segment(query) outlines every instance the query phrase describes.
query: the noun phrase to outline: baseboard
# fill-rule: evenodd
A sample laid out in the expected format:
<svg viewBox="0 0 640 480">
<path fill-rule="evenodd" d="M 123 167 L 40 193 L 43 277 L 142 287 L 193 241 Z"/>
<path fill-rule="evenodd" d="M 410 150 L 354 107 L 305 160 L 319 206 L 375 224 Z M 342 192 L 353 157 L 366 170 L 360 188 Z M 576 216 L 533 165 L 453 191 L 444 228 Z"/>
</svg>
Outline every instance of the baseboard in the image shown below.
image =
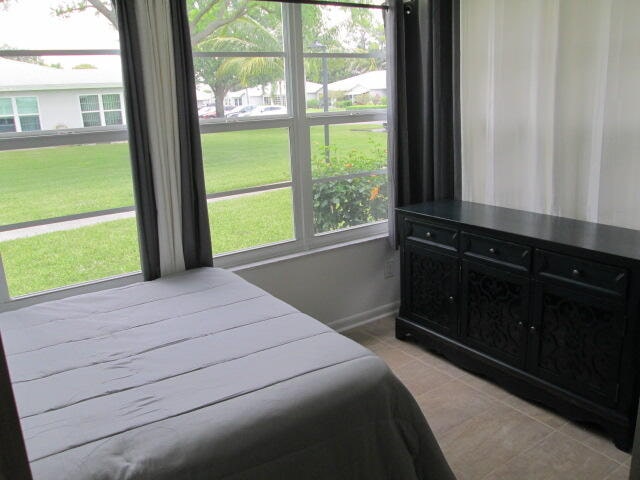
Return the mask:
<svg viewBox="0 0 640 480">
<path fill-rule="evenodd" d="M 392 302 L 360 313 L 329 322 L 328 325 L 335 330 L 340 332 L 352 329 L 388 316 L 395 315 L 398 313 L 400 302 Z"/>
</svg>

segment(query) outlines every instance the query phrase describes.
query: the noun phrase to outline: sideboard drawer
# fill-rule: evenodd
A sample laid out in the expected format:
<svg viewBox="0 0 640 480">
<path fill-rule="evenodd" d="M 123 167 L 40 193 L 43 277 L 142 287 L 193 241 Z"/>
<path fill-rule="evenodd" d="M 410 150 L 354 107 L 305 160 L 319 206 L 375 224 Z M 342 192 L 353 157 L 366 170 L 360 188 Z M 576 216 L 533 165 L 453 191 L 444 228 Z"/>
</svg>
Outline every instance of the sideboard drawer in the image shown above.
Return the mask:
<svg viewBox="0 0 640 480">
<path fill-rule="evenodd" d="M 531 247 L 487 237 L 471 234 L 463 232 L 463 240 L 462 245 L 465 256 L 473 257 L 510 266 L 519 270 L 529 271 L 531 262 Z"/>
<path fill-rule="evenodd" d="M 578 258 L 542 250 L 536 250 L 535 271 L 540 276 L 595 288 L 611 294 L 625 296 L 628 282 L 628 273 L 626 269 L 602 264 Z"/>
<path fill-rule="evenodd" d="M 407 239 L 433 245 L 439 247 L 454 251 L 458 250 L 458 231 L 453 229 L 426 223 L 416 222 L 405 218 L 405 235 Z"/>
</svg>

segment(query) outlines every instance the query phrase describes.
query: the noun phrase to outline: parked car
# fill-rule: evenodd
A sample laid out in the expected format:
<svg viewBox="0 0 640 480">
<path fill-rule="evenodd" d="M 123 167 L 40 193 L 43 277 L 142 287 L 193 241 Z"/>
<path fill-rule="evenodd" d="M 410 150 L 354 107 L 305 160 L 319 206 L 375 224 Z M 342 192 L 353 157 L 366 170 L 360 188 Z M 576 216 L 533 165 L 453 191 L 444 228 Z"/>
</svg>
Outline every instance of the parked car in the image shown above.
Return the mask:
<svg viewBox="0 0 640 480">
<path fill-rule="evenodd" d="M 240 115 L 243 116 L 260 116 L 281 115 L 286 115 L 288 112 L 287 108 L 282 106 L 276 105 L 263 105 L 253 110 L 246 115 Z"/>
<path fill-rule="evenodd" d="M 207 119 L 208 118 L 216 118 L 217 116 L 216 106 L 206 106 L 204 107 L 203 107 L 198 110 L 198 114 L 199 118 Z"/>
<path fill-rule="evenodd" d="M 226 113 L 226 117 L 235 117 L 244 116 L 248 113 L 257 108 L 258 108 L 258 105 L 246 105 L 242 106 L 239 106 L 234 108 L 228 112 Z"/>
</svg>

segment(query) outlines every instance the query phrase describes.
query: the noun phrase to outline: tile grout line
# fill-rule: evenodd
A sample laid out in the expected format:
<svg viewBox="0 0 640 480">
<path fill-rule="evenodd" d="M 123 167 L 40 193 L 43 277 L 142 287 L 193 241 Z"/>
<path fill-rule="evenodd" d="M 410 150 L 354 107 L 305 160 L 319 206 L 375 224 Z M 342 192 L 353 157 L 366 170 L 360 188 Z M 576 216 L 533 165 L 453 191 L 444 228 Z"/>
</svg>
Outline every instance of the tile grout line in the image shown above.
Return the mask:
<svg viewBox="0 0 640 480">
<path fill-rule="evenodd" d="M 454 379 L 458 380 L 465 385 L 473 389 L 480 394 L 491 399 L 499 402 L 525 416 L 539 423 L 552 429 L 577 442 L 591 450 L 603 456 L 619 465 L 624 465 L 627 460 L 621 461 L 605 453 L 598 450 L 594 447 L 560 430 L 568 424 L 570 420 L 566 420 L 564 424 L 559 427 L 554 427 L 543 422 L 520 410 L 513 406 L 508 404 L 503 400 L 489 393 L 481 391 L 473 385 L 467 382 L 463 378 L 456 377 L 434 365 L 429 365 L 419 357 L 409 352 L 403 350 L 389 342 L 375 336 L 374 337 L 387 345 L 397 349 L 421 362 L 429 368 L 437 369 L 441 373 L 445 374 Z M 486 381 L 481 377 L 477 377 L 481 380 Z M 529 403 L 527 399 L 521 399 Z"/>
<path fill-rule="evenodd" d="M 425 367 L 434 369 L 450 378 L 450 380 L 428 392 L 434 391 L 449 383 L 453 380 L 458 380 L 466 386 L 471 388 L 479 394 L 498 402 L 507 407 L 546 427 L 552 431 L 539 442 L 514 457 L 515 458 L 538 445 L 545 439 L 553 433 L 557 432 L 596 453 L 614 462 L 617 466 L 624 466 L 627 460 L 621 461 L 612 457 L 605 453 L 598 450 L 592 446 L 560 430 L 566 426 L 569 422 L 568 420 L 559 427 L 554 427 L 507 403 L 502 399 L 491 394 L 480 390 L 475 386 L 435 365 L 427 364 L 425 360 L 414 354 L 399 348 L 394 342 L 402 342 L 394 337 L 392 340 L 387 340 L 369 332 L 363 332 L 368 336 L 387 346 L 398 350 L 425 365 Z M 477 377 L 481 380 L 486 381 L 481 377 Z M 527 399 L 521 399 L 529 403 Z M 414 346 L 420 348 L 418 344 Z M 447 361 L 445 358 L 441 360 Z M 493 469 L 491 473 L 497 469 Z"/>
<path fill-rule="evenodd" d="M 489 476 L 500 468 L 514 461 L 519 457 L 523 455 L 537 447 L 554 434 L 557 431 L 551 427 L 551 431 L 537 442 L 534 443 L 520 452 L 515 455 L 505 463 L 495 468 L 482 477 L 483 480 L 489 477 Z"/>
</svg>

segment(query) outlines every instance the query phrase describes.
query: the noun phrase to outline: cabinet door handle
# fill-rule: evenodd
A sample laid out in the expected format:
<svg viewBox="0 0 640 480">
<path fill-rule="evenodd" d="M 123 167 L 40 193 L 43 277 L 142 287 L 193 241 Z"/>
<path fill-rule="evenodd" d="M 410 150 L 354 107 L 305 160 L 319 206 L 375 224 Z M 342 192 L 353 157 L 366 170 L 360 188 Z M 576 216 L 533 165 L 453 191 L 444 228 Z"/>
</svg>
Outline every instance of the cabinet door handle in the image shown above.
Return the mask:
<svg viewBox="0 0 640 480">
<path fill-rule="evenodd" d="M 429 231 L 428 230 L 425 234 L 426 239 L 427 238 L 431 238 L 432 237 L 432 233 Z"/>
<path fill-rule="evenodd" d="M 533 333 L 535 333 L 536 329 L 534 325 L 531 325 L 530 327 L 530 331 Z"/>
<path fill-rule="evenodd" d="M 576 268 L 575 267 L 572 271 L 572 275 L 575 277 L 579 277 L 581 274 L 580 270 Z"/>
<path fill-rule="evenodd" d="M 524 325 L 522 321 L 518 321 L 518 323 L 517 323 L 519 327 L 523 327 Z"/>
<path fill-rule="evenodd" d="M 454 296 L 449 296 L 448 299 L 449 303 L 453 304 L 455 300 Z"/>
<path fill-rule="evenodd" d="M 489 247 L 489 252 L 490 254 L 494 254 L 496 253 L 496 249 L 492 247 L 490 249 Z"/>
</svg>

